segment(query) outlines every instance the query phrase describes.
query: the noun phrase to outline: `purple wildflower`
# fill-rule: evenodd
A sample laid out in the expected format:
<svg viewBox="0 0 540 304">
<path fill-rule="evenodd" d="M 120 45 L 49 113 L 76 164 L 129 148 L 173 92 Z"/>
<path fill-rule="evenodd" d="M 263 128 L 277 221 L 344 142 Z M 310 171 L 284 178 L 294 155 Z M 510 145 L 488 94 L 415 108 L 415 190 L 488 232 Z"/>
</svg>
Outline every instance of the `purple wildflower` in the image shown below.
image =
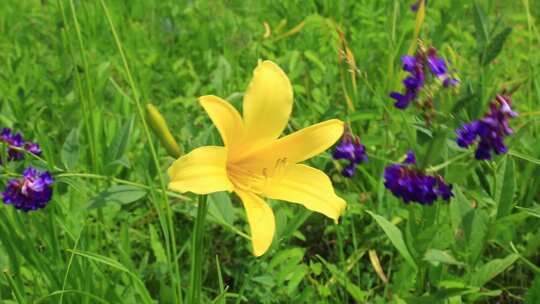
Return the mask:
<svg viewBox="0 0 540 304">
<path fill-rule="evenodd" d="M 452 190 L 452 185 L 450 184 L 446 184 L 442 178 L 443 177 L 438 176 L 437 179 L 437 186 L 436 193 L 442 197 L 443 199 L 448 201 L 453 195 Z"/>
<path fill-rule="evenodd" d="M 417 169 L 408 166 L 416 163 L 416 159 L 413 152 L 409 151 L 403 164 L 393 164 L 386 167 L 384 171 L 385 187 L 391 191 L 395 196 L 402 199 L 405 203 L 416 202 L 425 205 L 432 205 L 439 197 L 447 201 L 453 196 L 452 189 L 452 185 L 446 184 L 441 176 L 431 176 Z"/>
<path fill-rule="evenodd" d="M 448 87 L 457 85 L 460 82 L 455 78 L 451 77 L 446 63 L 444 59 L 437 56 L 437 52 L 435 48 L 431 47 L 426 51 L 422 46 L 415 56 L 402 56 L 401 59 L 403 63 L 402 69 L 410 74 L 403 81 L 405 92 L 392 92 L 388 95 L 395 100 L 394 106 L 399 109 L 404 109 L 408 107 L 411 102 L 416 100 L 419 96 L 421 91 L 425 84 L 426 80 L 426 73 L 431 73 L 435 77 L 441 80 L 443 87 L 447 88 Z"/>
<path fill-rule="evenodd" d="M 348 160 L 349 164 L 341 171 L 342 175 L 346 177 L 351 177 L 355 175 L 357 165 L 368 160 L 365 149 L 365 145 L 361 144 L 358 137 L 354 137 L 349 131 L 346 131 L 343 137 L 341 142 L 336 147 L 332 155 L 335 160 Z"/>
<path fill-rule="evenodd" d="M 24 145 L 24 149 L 29 152 L 33 154 L 38 156 L 41 155 L 42 151 L 39 145 L 39 144 L 28 141 Z"/>
<path fill-rule="evenodd" d="M 409 150 L 406 155 L 406 157 L 403 163 L 406 164 L 416 164 L 416 158 L 414 152 L 411 150 Z"/>
<path fill-rule="evenodd" d="M 3 128 L 0 133 L 0 142 L 3 142 L 7 147 L 7 161 L 16 161 L 24 159 L 24 153 L 20 150 L 23 149 L 33 154 L 37 155 L 41 155 L 42 151 L 39 145 L 30 141 L 25 141 L 20 133 L 13 133 L 10 128 Z M 0 164 L 2 164 L 2 160 L 0 157 Z"/>
<path fill-rule="evenodd" d="M 407 108 L 411 101 L 415 100 L 417 98 L 420 91 L 424 85 L 425 76 L 423 63 L 420 57 L 406 56 L 402 56 L 403 66 L 403 70 L 409 72 L 410 76 L 403 80 L 403 83 L 405 87 L 405 91 L 403 94 L 398 92 L 391 92 L 389 96 L 397 101 L 393 104 L 396 108 L 403 109 Z"/>
<path fill-rule="evenodd" d="M 461 147 L 466 148 L 471 145 L 479 138 L 478 146 L 475 152 L 475 158 L 479 160 L 490 160 L 492 157 L 491 151 L 498 155 L 506 153 L 508 149 L 504 143 L 504 137 L 513 134 L 513 130 L 509 126 L 509 119 L 517 116 L 519 114 L 511 109 L 511 98 L 509 95 L 497 94 L 496 101 L 490 102 L 490 112 L 480 119 L 472 122 L 463 124 L 460 128 L 456 130 L 457 137 L 456 142 Z"/>
<path fill-rule="evenodd" d="M 428 50 L 427 61 L 428 65 L 432 74 L 441 80 L 445 88 L 456 85 L 460 82 L 456 78 L 452 78 L 449 74 L 446 62 L 443 58 L 437 57 L 437 50 L 432 47 Z"/>
<path fill-rule="evenodd" d="M 4 142 L 7 147 L 7 161 L 17 160 L 21 160 L 24 156 L 22 152 L 19 149 L 23 147 L 24 143 L 21 133 L 12 134 L 12 130 L 8 128 L 3 128 L 0 134 L 0 141 Z M 1 158 L 0 161 L 1 164 Z"/>
<path fill-rule="evenodd" d="M 52 195 L 52 190 L 51 185 L 54 181 L 50 173 L 46 171 L 41 172 L 29 166 L 23 173 L 23 179 L 19 180 L 15 179 L 8 182 L 6 190 L 2 194 L 3 200 L 5 204 L 13 205 L 17 209 L 25 211 L 32 211 L 44 208 L 51 199 Z"/>
</svg>

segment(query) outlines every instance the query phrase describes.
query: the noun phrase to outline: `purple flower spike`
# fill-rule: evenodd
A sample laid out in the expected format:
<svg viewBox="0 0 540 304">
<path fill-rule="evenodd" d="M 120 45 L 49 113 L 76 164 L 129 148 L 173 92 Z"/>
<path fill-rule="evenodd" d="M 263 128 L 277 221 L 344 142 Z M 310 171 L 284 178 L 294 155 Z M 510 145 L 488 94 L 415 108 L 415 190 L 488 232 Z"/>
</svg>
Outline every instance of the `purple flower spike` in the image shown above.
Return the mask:
<svg viewBox="0 0 540 304">
<path fill-rule="evenodd" d="M 31 142 L 26 142 L 24 145 L 24 149 L 29 152 L 33 154 L 38 156 L 42 154 L 42 151 L 39 145 L 39 144 Z"/>
<path fill-rule="evenodd" d="M 353 163 L 351 163 L 345 167 L 342 171 L 342 175 L 349 178 L 353 177 L 356 171 L 356 165 Z"/>
<path fill-rule="evenodd" d="M 11 129 L 7 128 L 3 128 L 0 134 L 0 141 L 4 142 L 7 147 L 7 161 L 15 161 L 23 159 L 24 155 L 19 149 L 23 147 L 24 143 L 22 136 L 20 133 L 13 134 Z M 0 164 L 2 161 L 0 158 Z"/>
<path fill-rule="evenodd" d="M 442 178 L 443 177 L 438 176 L 437 179 L 437 188 L 436 190 L 437 194 L 441 196 L 441 198 L 447 201 L 452 197 L 453 197 L 452 186 L 451 184 L 446 184 Z"/>
<path fill-rule="evenodd" d="M 342 159 L 352 160 L 354 157 L 355 148 L 350 137 L 344 136 L 344 137 L 340 144 L 336 146 L 336 147 L 333 153 L 333 158 L 337 160 Z"/>
<path fill-rule="evenodd" d="M 443 86 L 446 88 L 456 86 L 459 84 L 459 80 L 458 80 L 454 78 L 450 78 L 446 77 L 448 78 L 444 78 L 443 82 Z"/>
<path fill-rule="evenodd" d="M 402 56 L 403 66 L 403 70 L 404 70 L 412 74 L 403 80 L 403 84 L 405 87 L 405 93 L 403 94 L 396 92 L 392 92 L 389 96 L 397 101 L 394 104 L 396 108 L 403 109 L 407 108 L 411 101 L 415 100 L 417 97 L 419 92 L 424 85 L 424 81 L 425 77 L 424 75 L 422 63 L 416 58 L 411 56 Z"/>
<path fill-rule="evenodd" d="M 466 124 L 463 125 L 460 129 L 456 130 L 457 136 L 458 136 L 457 140 L 457 144 L 461 147 L 466 148 L 472 144 L 475 140 L 480 126 L 480 123 L 477 121 L 473 121 L 473 122 Z"/>
<path fill-rule="evenodd" d="M 392 164 L 386 167 L 384 171 L 385 187 L 391 191 L 396 198 L 401 198 L 405 203 L 416 202 L 425 205 L 431 205 L 439 198 L 443 199 L 448 201 L 453 195 L 452 190 L 452 186 L 445 183 L 441 176 L 430 176 L 421 171 L 408 166 L 416 163 L 413 151 L 408 151 L 406 159 L 403 164 Z"/>
<path fill-rule="evenodd" d="M 406 164 L 416 164 L 416 158 L 414 152 L 411 150 L 409 150 L 406 155 L 406 157 L 403 163 Z"/>
<path fill-rule="evenodd" d="M 433 75 L 440 77 L 446 74 L 447 72 L 447 68 L 445 60 L 441 58 L 437 58 L 435 54 L 430 54 L 432 55 L 428 55 L 428 65 Z"/>
<path fill-rule="evenodd" d="M 409 104 L 414 98 L 412 94 L 403 95 L 397 92 L 392 92 L 389 96 L 397 101 L 394 104 L 395 107 L 399 109 L 403 109 L 407 108 Z"/>
<path fill-rule="evenodd" d="M 39 145 L 30 141 L 25 141 L 20 133 L 13 133 L 10 128 L 3 128 L 0 132 L 0 142 L 3 142 L 7 147 L 7 161 L 18 161 L 24 159 L 24 154 L 21 148 L 25 150 L 36 155 L 41 155 L 42 151 Z M 0 164 L 2 164 L 2 160 L 0 157 Z"/>
<path fill-rule="evenodd" d="M 475 152 L 475 158 L 479 160 L 489 160 L 492 158 L 491 151 L 498 155 L 507 153 L 508 149 L 504 142 L 504 138 L 509 135 L 513 134 L 513 130 L 509 126 L 509 118 L 515 117 L 519 114 L 511 109 L 511 97 L 506 95 L 497 95 L 496 101 L 490 103 L 490 112 L 485 115 L 482 119 L 476 120 L 470 123 L 463 124 L 460 128 L 456 130 L 457 137 L 456 142 L 461 147 L 466 148 L 471 145 L 479 138 L 478 145 Z"/>
<path fill-rule="evenodd" d="M 414 72 L 414 70 L 417 64 L 417 61 L 415 57 L 407 55 L 401 57 L 403 64 L 403 70 L 409 72 Z"/>
<path fill-rule="evenodd" d="M 336 147 L 332 155 L 335 160 L 346 160 L 350 162 L 342 171 L 342 175 L 349 178 L 355 175 L 357 165 L 363 162 L 367 162 L 368 158 L 366 154 L 365 147 L 363 144 L 361 144 L 358 137 L 354 137 L 349 131 L 346 131 L 343 137 L 341 142 Z"/>
<path fill-rule="evenodd" d="M 25 211 L 32 211 L 44 208 L 51 199 L 52 195 L 52 190 L 51 185 L 54 181 L 50 173 L 46 171 L 41 172 L 29 166 L 23 173 L 23 178 L 19 180 L 15 179 L 9 181 L 6 190 L 2 193 L 2 197 L 5 204 L 12 205 L 17 209 Z"/>
<path fill-rule="evenodd" d="M 404 109 L 408 107 L 411 102 L 417 100 L 426 82 L 426 75 L 431 75 L 441 81 L 444 88 L 455 86 L 460 82 L 455 78 L 451 77 L 446 61 L 443 58 L 437 57 L 437 50 L 432 47 L 426 50 L 422 46 L 415 56 L 406 55 L 401 57 L 402 63 L 403 61 L 402 69 L 410 74 L 402 81 L 405 88 L 404 92 L 390 92 L 389 97 L 395 100 L 394 106 L 399 109 Z M 428 105 L 432 104 L 431 100 L 425 101 Z"/>
<path fill-rule="evenodd" d="M 447 88 L 453 86 L 455 86 L 460 82 L 456 79 L 451 77 L 446 63 L 444 59 L 437 56 L 437 50 L 433 47 L 428 50 L 427 60 L 431 73 L 442 81 L 443 87 Z"/>
</svg>

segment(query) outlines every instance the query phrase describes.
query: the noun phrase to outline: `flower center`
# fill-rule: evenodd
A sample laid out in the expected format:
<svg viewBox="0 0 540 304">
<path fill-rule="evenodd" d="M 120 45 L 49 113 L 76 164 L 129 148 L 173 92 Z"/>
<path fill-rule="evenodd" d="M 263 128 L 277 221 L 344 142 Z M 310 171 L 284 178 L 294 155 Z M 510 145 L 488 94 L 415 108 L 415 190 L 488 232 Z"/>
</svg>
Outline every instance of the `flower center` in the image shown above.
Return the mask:
<svg viewBox="0 0 540 304">
<path fill-rule="evenodd" d="M 248 162 L 238 163 L 229 163 L 227 166 L 227 172 L 229 178 L 235 187 L 242 190 L 259 194 L 263 194 L 266 188 L 273 182 L 279 181 L 284 175 L 286 169 L 289 163 L 286 157 L 282 157 L 273 161 L 252 163 Z"/>
</svg>

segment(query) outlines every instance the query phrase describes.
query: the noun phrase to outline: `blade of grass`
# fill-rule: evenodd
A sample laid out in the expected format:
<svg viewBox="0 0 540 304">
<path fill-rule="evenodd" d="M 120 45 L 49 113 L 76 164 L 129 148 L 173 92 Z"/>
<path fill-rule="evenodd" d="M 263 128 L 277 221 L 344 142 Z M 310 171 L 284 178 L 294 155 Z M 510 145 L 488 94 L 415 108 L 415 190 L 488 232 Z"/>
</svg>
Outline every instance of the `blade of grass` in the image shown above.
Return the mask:
<svg viewBox="0 0 540 304">
<path fill-rule="evenodd" d="M 107 6 L 103 0 L 99 0 L 106 17 L 118 51 L 120 55 L 127 78 L 133 94 L 138 116 L 141 122 L 146 139 L 147 139 L 154 165 L 157 171 L 160 186 L 163 193 L 167 192 L 164 179 L 159 169 L 160 167 L 158 156 L 152 140 L 152 136 L 146 121 L 146 116 L 133 78 L 129 66 L 123 47 L 118 35 Z M 176 240 L 172 217 L 172 213 L 167 196 L 163 194 L 163 204 L 166 211 L 168 227 L 168 231 L 163 231 L 166 239 L 166 244 L 169 263 L 173 263 L 175 265 L 171 268 L 175 271 L 171 271 L 171 283 L 177 288 L 173 288 L 175 301 L 177 303 L 182 303 L 179 263 L 175 262 L 174 258 L 176 254 Z"/>
<path fill-rule="evenodd" d="M 140 278 L 116 260 L 103 256 L 91 252 L 69 249 L 67 250 L 72 253 L 96 262 L 104 264 L 127 274 L 134 280 L 135 284 L 135 288 L 139 293 L 141 297 L 144 301 L 144 303 L 153 304 L 154 302 L 144 284 Z"/>
</svg>

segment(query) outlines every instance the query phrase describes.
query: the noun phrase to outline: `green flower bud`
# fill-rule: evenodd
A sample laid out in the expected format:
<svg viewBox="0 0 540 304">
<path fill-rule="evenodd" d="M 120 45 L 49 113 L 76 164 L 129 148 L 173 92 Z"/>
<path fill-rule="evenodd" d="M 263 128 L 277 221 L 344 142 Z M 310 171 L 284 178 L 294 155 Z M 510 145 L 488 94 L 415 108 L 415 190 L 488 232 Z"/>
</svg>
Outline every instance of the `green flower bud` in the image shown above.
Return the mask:
<svg viewBox="0 0 540 304">
<path fill-rule="evenodd" d="M 158 110 L 154 105 L 150 103 L 146 105 L 147 114 L 147 118 L 150 126 L 154 133 L 158 138 L 167 151 L 170 156 L 177 158 L 182 154 L 182 150 L 178 143 L 176 142 L 169 129 L 165 120 L 161 114 Z"/>
</svg>

